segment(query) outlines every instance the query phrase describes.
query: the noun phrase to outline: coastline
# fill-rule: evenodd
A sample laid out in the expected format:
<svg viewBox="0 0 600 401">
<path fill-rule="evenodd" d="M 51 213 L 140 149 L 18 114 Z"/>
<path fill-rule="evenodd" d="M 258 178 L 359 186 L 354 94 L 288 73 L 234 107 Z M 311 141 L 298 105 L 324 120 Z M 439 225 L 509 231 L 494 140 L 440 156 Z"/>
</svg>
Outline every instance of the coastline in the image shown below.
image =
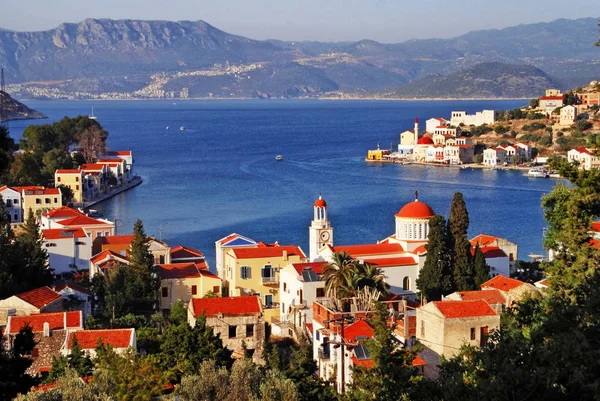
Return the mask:
<svg viewBox="0 0 600 401">
<path fill-rule="evenodd" d="M 124 186 L 119 188 L 92 201 L 88 202 L 83 202 L 79 204 L 75 205 L 85 210 L 91 207 L 111 198 L 121 193 L 129 190 L 135 187 L 140 185 L 144 180 L 139 176 L 135 176 L 131 181 Z"/>
<path fill-rule="evenodd" d="M 96 101 L 100 102 L 107 101 L 157 101 L 180 102 L 200 100 L 204 101 L 211 100 L 219 101 L 236 100 L 276 101 L 295 100 L 308 101 L 312 100 L 323 101 L 505 101 L 518 100 L 529 101 L 531 98 L 506 98 L 502 97 L 490 98 L 389 98 L 367 97 L 308 97 L 286 98 L 270 98 L 248 97 L 194 97 L 192 98 L 176 98 L 172 99 L 146 98 L 118 99 L 98 99 L 92 98 L 70 99 L 52 99 L 30 98 L 21 98 L 20 100 L 27 102 L 32 101 L 47 101 L 51 102 L 72 101 Z"/>
</svg>

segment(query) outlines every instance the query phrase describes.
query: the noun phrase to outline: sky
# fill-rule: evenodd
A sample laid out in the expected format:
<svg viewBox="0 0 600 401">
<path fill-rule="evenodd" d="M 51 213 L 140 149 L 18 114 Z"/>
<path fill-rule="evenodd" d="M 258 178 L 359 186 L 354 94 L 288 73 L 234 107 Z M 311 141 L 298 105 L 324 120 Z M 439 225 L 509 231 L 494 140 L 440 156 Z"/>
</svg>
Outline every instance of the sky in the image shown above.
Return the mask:
<svg viewBox="0 0 600 401">
<path fill-rule="evenodd" d="M 64 22 L 79 22 L 87 18 L 174 20 L 203 20 L 224 31 L 256 39 L 336 41 L 353 41 L 363 39 L 370 39 L 388 43 L 400 42 L 411 39 L 444 38 L 456 36 L 474 30 L 500 28 L 529 23 L 547 22 L 560 18 L 573 19 L 587 17 L 597 17 L 600 12 L 598 0 L 501 0 L 258 0 L 24 0 L 18 1 L 0 0 L 0 28 L 21 31 L 35 31 L 52 29 Z"/>
</svg>

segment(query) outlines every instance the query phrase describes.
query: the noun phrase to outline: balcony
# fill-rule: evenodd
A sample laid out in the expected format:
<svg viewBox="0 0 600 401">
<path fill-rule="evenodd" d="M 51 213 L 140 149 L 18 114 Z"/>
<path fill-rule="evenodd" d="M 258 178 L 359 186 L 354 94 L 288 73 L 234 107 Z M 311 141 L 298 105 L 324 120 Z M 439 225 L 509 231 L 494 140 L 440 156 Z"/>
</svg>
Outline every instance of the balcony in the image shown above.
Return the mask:
<svg viewBox="0 0 600 401">
<path fill-rule="evenodd" d="M 297 301 L 294 299 L 291 305 L 292 308 L 297 309 L 303 309 L 307 308 L 307 300 Z"/>
<path fill-rule="evenodd" d="M 274 285 L 278 286 L 279 284 L 279 279 L 278 277 L 270 276 L 268 277 L 262 277 L 261 280 L 262 285 Z"/>
<path fill-rule="evenodd" d="M 322 347 L 321 345 L 318 349 L 318 358 L 321 359 L 330 359 L 330 350 Z"/>
</svg>

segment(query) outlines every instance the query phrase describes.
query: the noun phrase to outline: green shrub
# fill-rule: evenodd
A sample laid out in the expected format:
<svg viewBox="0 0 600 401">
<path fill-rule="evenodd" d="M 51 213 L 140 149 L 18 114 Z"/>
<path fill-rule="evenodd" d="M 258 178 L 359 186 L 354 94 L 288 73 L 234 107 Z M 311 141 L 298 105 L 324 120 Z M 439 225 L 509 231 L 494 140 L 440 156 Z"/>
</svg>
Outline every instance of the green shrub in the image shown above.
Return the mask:
<svg viewBox="0 0 600 401">
<path fill-rule="evenodd" d="M 585 131 L 593 127 L 593 124 L 587 120 L 577 120 L 575 124 L 577 130 L 581 131 Z"/>
<path fill-rule="evenodd" d="M 552 139 L 552 135 L 548 134 L 544 134 L 539 141 L 540 144 L 547 147 L 551 146 L 553 142 Z"/>
<path fill-rule="evenodd" d="M 503 134 L 507 132 L 508 132 L 509 128 L 505 126 L 501 125 L 499 125 L 494 128 L 494 132 L 496 132 L 498 134 Z"/>
<path fill-rule="evenodd" d="M 546 115 L 542 113 L 535 113 L 531 112 L 527 114 L 527 119 L 531 120 L 535 120 L 546 119 Z"/>
</svg>

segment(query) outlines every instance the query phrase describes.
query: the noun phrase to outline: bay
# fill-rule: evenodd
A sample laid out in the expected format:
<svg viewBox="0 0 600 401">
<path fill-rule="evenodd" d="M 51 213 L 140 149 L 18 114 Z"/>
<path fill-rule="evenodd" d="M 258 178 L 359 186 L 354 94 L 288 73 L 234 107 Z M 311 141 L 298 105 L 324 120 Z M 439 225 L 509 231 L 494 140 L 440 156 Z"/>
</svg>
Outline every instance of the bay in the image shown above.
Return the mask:
<svg viewBox="0 0 600 401">
<path fill-rule="evenodd" d="M 542 231 L 545 225 L 540 204 L 540 196 L 551 191 L 558 181 L 550 179 L 529 179 L 520 171 L 465 170 L 432 166 L 367 164 L 364 160 L 368 148 L 397 146 L 400 132 L 412 128 L 415 116 L 419 115 L 422 131 L 426 118 L 449 117 L 452 110 L 508 109 L 521 106 L 525 101 L 373 101 L 259 100 L 179 101 L 29 101 L 27 105 L 48 115 L 48 120 L 11 122 L 11 133 L 18 139 L 26 126 L 56 121 L 65 116 L 88 115 L 93 107 L 98 120 L 109 132 L 109 149 L 132 149 L 135 161 L 134 171 L 144 179 L 143 184 L 94 207 L 110 219 L 117 220 L 119 233 L 129 233 L 137 217 L 142 219 L 147 233 L 167 241 L 172 246 L 179 244 L 201 249 L 214 269 L 215 241 L 235 231 L 259 241 L 299 245 L 308 253 L 308 229 L 313 213 L 312 204 L 321 192 L 327 202 L 336 244 L 372 243 L 394 233 L 394 214 L 419 191 L 419 199 L 427 203 L 438 213 L 447 215 L 453 193 L 463 192 L 470 215 L 470 236 L 484 233 L 502 237 L 519 244 L 519 259 L 527 259 L 528 253 L 542 253 Z M 275 161 L 276 155 L 283 155 L 283 161 Z"/>
</svg>

